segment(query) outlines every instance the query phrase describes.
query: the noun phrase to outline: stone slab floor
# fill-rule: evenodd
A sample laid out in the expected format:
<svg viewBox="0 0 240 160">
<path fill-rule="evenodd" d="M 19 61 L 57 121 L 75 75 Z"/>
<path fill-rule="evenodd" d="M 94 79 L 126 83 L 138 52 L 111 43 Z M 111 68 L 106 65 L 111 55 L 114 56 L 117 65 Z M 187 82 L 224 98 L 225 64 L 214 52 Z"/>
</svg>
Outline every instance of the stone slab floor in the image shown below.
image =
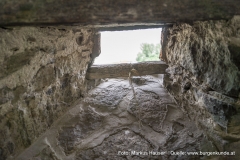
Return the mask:
<svg viewBox="0 0 240 160">
<path fill-rule="evenodd" d="M 196 151 L 215 151 L 214 146 L 206 139 L 202 133 L 196 126 L 180 108 L 168 93 L 162 84 L 162 79 L 163 75 L 153 75 L 155 76 L 132 77 L 130 81 L 127 79 L 109 79 L 101 80 L 101 83 L 89 91 L 84 99 L 78 102 L 45 133 L 34 143 L 16 158 L 22 160 L 74 160 L 90 160 L 94 159 L 99 160 L 112 159 L 116 160 L 160 159 L 205 159 L 210 157 L 193 156 L 183 155 L 173 155 L 177 153 Z"/>
</svg>

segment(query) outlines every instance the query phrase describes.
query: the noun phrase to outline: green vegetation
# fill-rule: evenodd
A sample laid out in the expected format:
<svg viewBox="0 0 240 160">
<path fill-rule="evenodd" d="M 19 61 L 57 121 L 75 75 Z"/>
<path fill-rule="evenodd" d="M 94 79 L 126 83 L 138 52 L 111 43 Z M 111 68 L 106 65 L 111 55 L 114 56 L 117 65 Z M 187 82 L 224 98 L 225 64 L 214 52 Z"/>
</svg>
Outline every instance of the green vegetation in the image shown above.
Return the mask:
<svg viewBox="0 0 240 160">
<path fill-rule="evenodd" d="M 137 55 L 136 61 L 140 62 L 145 61 L 157 61 L 159 60 L 160 48 L 160 44 L 155 44 L 157 45 L 144 43 L 142 44 L 141 45 L 141 53 L 140 51 Z"/>
</svg>

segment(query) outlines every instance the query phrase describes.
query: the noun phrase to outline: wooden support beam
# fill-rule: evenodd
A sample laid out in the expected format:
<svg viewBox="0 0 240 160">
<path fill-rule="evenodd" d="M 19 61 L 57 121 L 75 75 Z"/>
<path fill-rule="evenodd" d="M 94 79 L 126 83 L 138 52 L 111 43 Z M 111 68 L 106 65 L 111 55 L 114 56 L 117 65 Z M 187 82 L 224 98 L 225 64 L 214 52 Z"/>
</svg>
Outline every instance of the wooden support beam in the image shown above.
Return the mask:
<svg viewBox="0 0 240 160">
<path fill-rule="evenodd" d="M 165 74 L 165 70 L 166 70 L 168 66 L 165 62 L 159 61 L 151 61 L 153 62 L 149 62 L 131 63 L 133 64 L 128 63 L 116 64 L 98 65 L 94 65 L 89 68 L 87 72 L 86 78 L 89 79 L 95 79 L 108 78 L 127 77 L 129 76 L 129 71 L 130 73 L 132 69 L 134 69 L 138 72 L 132 75 L 137 76 L 147 75 L 158 74 Z"/>
<path fill-rule="evenodd" d="M 144 23 L 161 23 L 190 22 L 200 20 L 228 19 L 235 15 L 240 15 L 240 0 L 150 0 L 152 1 L 146 0 L 0 0 L 0 26 L 32 25 L 36 25 L 40 26 L 45 25 L 100 25 L 115 24 Z"/>
</svg>

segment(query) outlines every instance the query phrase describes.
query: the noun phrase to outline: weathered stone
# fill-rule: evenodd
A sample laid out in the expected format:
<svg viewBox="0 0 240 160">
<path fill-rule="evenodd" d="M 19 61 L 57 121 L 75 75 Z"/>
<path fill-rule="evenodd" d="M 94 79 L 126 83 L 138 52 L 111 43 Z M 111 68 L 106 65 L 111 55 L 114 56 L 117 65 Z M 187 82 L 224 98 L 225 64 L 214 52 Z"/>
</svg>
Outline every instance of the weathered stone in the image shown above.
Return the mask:
<svg viewBox="0 0 240 160">
<path fill-rule="evenodd" d="M 162 56 L 164 60 L 168 62 L 169 66 L 167 70 L 168 74 L 164 79 L 164 84 L 168 90 L 174 97 L 177 102 L 193 121 L 194 120 L 207 136 L 220 151 L 226 151 L 225 149 L 226 143 L 230 143 L 233 141 L 239 141 L 239 128 L 237 123 L 239 122 L 239 111 L 237 101 L 239 99 L 240 87 L 240 72 L 238 64 L 238 48 L 240 44 L 238 30 L 240 24 L 240 20 L 239 16 L 235 16 L 234 18 L 228 21 L 212 21 L 196 22 L 191 25 L 182 23 L 174 26 L 171 28 L 165 28 L 163 35 L 165 39 L 163 41 Z"/>
<path fill-rule="evenodd" d="M 57 158 L 56 154 L 52 151 L 50 147 L 49 146 L 45 148 L 39 153 L 40 154 L 32 158 L 29 158 L 29 160 L 40 160 L 38 159 L 45 160 L 61 160 Z"/>
<path fill-rule="evenodd" d="M 162 126 L 166 116 L 167 112 L 167 106 L 166 104 L 162 104 L 161 99 L 158 95 L 154 93 L 141 91 L 137 91 L 136 94 L 136 99 L 134 98 L 131 99 L 129 106 L 129 112 L 135 115 L 139 120 L 144 122 L 149 125 L 153 127 L 153 129 L 157 131 L 161 131 L 162 130 Z"/>
<path fill-rule="evenodd" d="M 240 5 L 238 1 L 230 0 L 207 1 L 197 0 L 194 1 L 190 0 L 175 1 L 163 0 L 155 0 L 150 2 L 143 0 L 99 0 L 77 1 L 73 0 L 65 1 L 49 0 L 51 1 L 28 1 L 24 0 L 12 1 L 3 0 L 0 4 L 1 8 L 0 15 L 0 26 L 9 25 L 39 25 L 74 24 L 79 24 L 83 25 L 87 24 L 91 25 L 96 24 L 106 24 L 129 23 L 155 23 L 157 22 L 164 23 L 184 21 L 190 21 L 216 19 L 223 19 L 230 18 L 235 14 L 240 14 L 239 9 Z"/>
<path fill-rule="evenodd" d="M 34 77 L 34 81 L 33 84 L 35 88 L 35 91 L 40 91 L 44 89 L 44 87 L 47 87 L 54 82 L 55 78 L 55 76 L 54 65 L 47 65 L 49 66 L 43 67 L 37 71 L 36 77 Z"/>
<path fill-rule="evenodd" d="M 190 121 L 186 114 L 175 104 L 173 100 L 167 92 L 162 86 L 162 76 L 154 75 L 156 76 L 132 77 L 132 84 L 139 95 L 138 97 L 142 107 L 141 120 L 138 116 L 138 112 L 133 111 L 139 109 L 133 104 L 132 91 L 129 87 L 129 81 L 125 79 L 114 79 L 102 80 L 94 89 L 90 90 L 88 96 L 84 99 L 94 99 L 96 89 L 102 97 L 109 92 L 106 87 L 111 87 L 111 90 L 122 91 L 127 95 L 119 97 L 119 102 L 115 103 L 116 99 L 108 99 L 109 103 L 101 103 L 98 105 L 93 105 L 91 101 L 79 102 L 65 114 L 47 131 L 40 137 L 27 149 L 16 158 L 20 160 L 42 157 L 50 159 L 75 159 L 171 159 L 187 159 L 187 156 L 171 155 L 166 151 L 199 151 L 202 147 L 216 149 L 210 143 L 198 145 L 204 140 L 203 132 L 196 128 L 194 122 Z M 153 155 L 148 152 L 162 152 L 162 155 Z M 108 109 L 109 106 L 118 106 L 113 109 Z M 161 111 L 163 105 L 164 113 L 162 118 Z M 129 154 L 124 156 L 124 153 Z M 198 159 L 198 156 L 193 157 Z"/>
<path fill-rule="evenodd" d="M 93 51 L 91 55 L 91 57 L 93 60 L 100 55 L 101 51 L 101 34 L 102 33 L 98 32 L 94 35 L 94 42 Z"/>
<path fill-rule="evenodd" d="M 74 27 L 64 29 L 60 29 L 51 27 L 43 27 L 39 28 L 33 27 L 20 27 L 11 30 L 5 29 L 0 29 L 1 35 L 0 46 L 0 69 L 1 67 L 0 80 L 0 133 L 2 133 L 0 144 L 2 148 L 2 157 L 10 157 L 22 151 L 27 147 L 52 125 L 57 118 L 65 113 L 74 101 L 82 97 L 85 89 L 84 84 L 85 74 L 90 60 L 90 56 L 93 45 L 92 37 L 94 34 L 91 29 Z M 75 41 L 80 34 L 84 37 L 81 46 Z M 74 31 L 79 30 L 78 33 Z"/>
<path fill-rule="evenodd" d="M 102 84 L 90 91 L 88 96 L 84 99 L 85 102 L 91 105 L 98 106 L 102 106 L 112 109 L 116 108 L 120 102 L 123 98 L 129 91 L 129 86 L 128 82 L 120 82 L 123 80 L 119 80 L 115 79 L 115 83 L 114 86 L 112 81 L 108 82 Z"/>
<path fill-rule="evenodd" d="M 14 99 L 14 95 L 12 91 L 6 87 L 5 87 L 1 89 L 0 90 L 0 105 L 5 103 L 13 99 Z"/>
<path fill-rule="evenodd" d="M 79 160 L 84 159 L 89 160 L 98 158 L 103 159 L 137 159 L 142 158 L 146 159 L 147 156 L 148 158 L 148 151 L 154 151 L 154 148 L 151 143 L 150 143 L 140 135 L 137 134 L 130 130 L 126 129 L 119 131 L 114 134 L 109 136 L 106 140 L 104 140 L 102 144 L 92 149 L 86 150 L 80 150 L 76 155 L 76 160 Z M 124 151 L 126 154 L 128 155 L 124 155 Z"/>
<path fill-rule="evenodd" d="M 76 121 L 76 119 L 78 119 L 78 123 L 73 126 L 63 126 L 59 134 L 58 140 L 61 146 L 64 150 L 66 154 L 68 154 L 74 151 L 75 146 L 79 143 L 87 136 L 93 131 L 98 129 L 103 126 L 102 125 L 103 116 L 100 115 L 95 113 L 91 108 L 88 109 L 83 112 L 83 113 L 76 117 L 74 117 L 74 121 Z"/>
<path fill-rule="evenodd" d="M 240 76 L 239 70 L 235 67 L 237 67 L 231 60 L 230 55 L 230 51 L 228 50 L 227 37 L 232 38 L 236 35 L 224 35 L 228 30 L 228 28 L 224 26 L 227 22 L 222 21 L 217 23 L 209 22 L 197 22 L 192 26 L 185 24 L 183 24 L 172 29 L 169 34 L 172 36 L 168 38 L 168 43 L 164 52 L 166 55 L 170 64 L 178 64 L 184 68 L 190 71 L 196 78 L 198 84 L 201 84 L 203 82 L 211 87 L 212 89 L 230 96 L 237 97 L 239 93 L 240 85 Z M 227 24 L 231 25 L 231 21 Z M 218 34 L 219 32 L 224 33 L 222 34 Z M 176 47 L 170 47 L 176 45 Z M 231 53 L 235 55 L 237 53 Z M 234 21 L 235 19 L 231 20 Z"/>
<path fill-rule="evenodd" d="M 202 101 L 204 105 L 207 109 L 213 116 L 214 121 L 215 121 L 220 125 L 225 128 L 227 128 L 228 121 L 230 120 L 233 115 L 237 114 L 237 111 L 231 103 L 230 104 L 222 101 L 218 99 L 217 98 L 207 94 L 202 93 L 202 95 L 200 92 L 199 97 L 200 98 L 202 98 Z"/>
<path fill-rule="evenodd" d="M 231 60 L 238 68 L 239 71 L 240 69 L 240 46 L 237 46 L 233 44 L 230 44 L 228 47 L 229 50 L 231 54 L 230 58 L 231 56 Z"/>
<path fill-rule="evenodd" d="M 30 49 L 30 50 L 27 49 L 22 53 L 15 54 L 7 58 L 6 58 L 5 62 L 6 68 L 6 72 L 5 70 L 6 75 L 10 74 L 18 70 L 19 69 L 20 69 L 25 65 L 29 64 L 31 59 L 34 55 L 34 49 Z"/>
<path fill-rule="evenodd" d="M 0 1 L 0 25 L 10 25 L 0 29 L 0 159 L 17 159 L 21 160 L 34 159 L 132 159 L 239 159 L 240 121 L 240 73 L 239 68 L 240 31 L 240 17 L 236 16 L 230 20 L 193 22 L 194 20 L 227 19 L 240 12 L 239 7 L 239 2 L 221 0 L 217 2 L 213 1 L 206 2 L 201 0 L 169 1 L 162 0 L 156 1 L 100 1 L 71 1 L 66 2 L 51 0 L 47 2 L 4 1 Z M 165 24 L 169 26 L 163 29 L 161 58 L 169 64 L 163 87 L 161 76 L 133 77 L 129 79 L 116 79 L 85 81 L 86 70 L 100 52 L 99 34 L 94 31 L 158 27 Z M 165 151 L 205 151 L 209 152 L 222 151 L 236 152 L 236 156 L 204 156 L 170 155 Z M 67 24 L 95 25 L 95 28 L 68 26 L 42 27 L 51 24 Z M 153 151 L 166 152 L 163 156 L 137 155 L 140 151 L 145 152 Z M 7 27 L 24 24 L 29 25 L 41 25 L 41 27 L 21 27 L 11 28 Z M 121 155 L 118 151 L 136 151 L 130 155 Z M 179 23 L 172 26 L 169 22 L 184 22 L 189 24 Z M 147 66 L 136 70 L 151 70 Z"/>
</svg>

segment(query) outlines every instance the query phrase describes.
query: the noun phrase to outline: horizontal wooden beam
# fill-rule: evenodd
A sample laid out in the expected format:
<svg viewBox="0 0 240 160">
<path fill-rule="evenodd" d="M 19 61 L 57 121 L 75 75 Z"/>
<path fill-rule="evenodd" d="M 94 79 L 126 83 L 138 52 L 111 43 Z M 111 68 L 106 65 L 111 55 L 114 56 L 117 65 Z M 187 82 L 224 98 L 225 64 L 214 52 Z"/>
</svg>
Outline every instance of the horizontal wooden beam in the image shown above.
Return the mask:
<svg viewBox="0 0 240 160">
<path fill-rule="evenodd" d="M 186 22 L 190 22 L 198 20 L 223 19 L 228 19 L 235 15 L 240 14 L 240 0 L 0 0 L 0 26 L 30 25 L 96 25 L 115 24 L 138 23 L 163 23 Z"/>
<path fill-rule="evenodd" d="M 86 78 L 89 79 L 94 79 L 111 78 L 124 77 L 128 77 L 130 72 L 132 71 L 132 75 L 135 76 L 149 75 L 156 74 L 163 74 L 167 73 L 164 71 L 166 70 L 168 66 L 165 62 L 159 61 L 153 61 L 151 62 L 145 62 L 135 63 L 129 64 L 131 63 L 114 64 L 98 65 L 94 65 L 89 68 L 87 72 Z"/>
</svg>

